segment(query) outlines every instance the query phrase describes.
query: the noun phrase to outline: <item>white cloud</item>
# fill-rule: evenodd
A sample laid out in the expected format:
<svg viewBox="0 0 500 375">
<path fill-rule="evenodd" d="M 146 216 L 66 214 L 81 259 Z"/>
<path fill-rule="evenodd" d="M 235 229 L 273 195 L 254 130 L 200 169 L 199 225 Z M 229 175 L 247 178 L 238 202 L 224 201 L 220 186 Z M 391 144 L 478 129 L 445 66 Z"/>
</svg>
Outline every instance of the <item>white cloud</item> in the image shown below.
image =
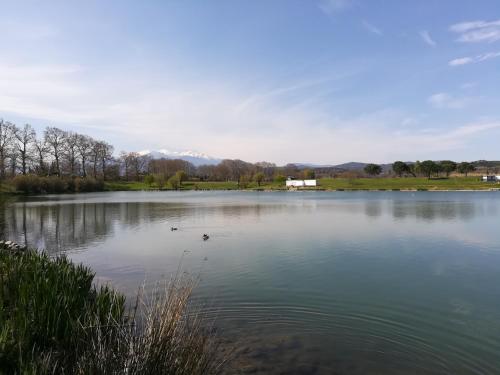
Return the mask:
<svg viewBox="0 0 500 375">
<path fill-rule="evenodd" d="M 465 65 L 473 63 L 476 63 L 499 57 L 500 57 L 500 52 L 490 52 L 488 53 L 487 53 L 471 57 L 465 57 L 459 58 L 449 61 L 449 65 L 452 66 L 458 66 Z"/>
<path fill-rule="evenodd" d="M 478 21 L 472 21 L 459 23 L 454 25 L 450 26 L 450 31 L 459 34 L 457 41 L 462 42 L 470 43 L 487 42 L 491 43 L 500 40 L 500 20 L 489 22 L 480 20 Z"/>
<path fill-rule="evenodd" d="M 427 30 L 424 30 L 419 33 L 419 34 L 425 43 L 432 47 L 436 47 L 437 44 L 432 38 Z"/>
<path fill-rule="evenodd" d="M 350 7 L 352 5 L 353 1 L 354 0 L 320 0 L 318 5 L 321 10 L 328 15 L 331 15 L 338 12 Z"/>
<path fill-rule="evenodd" d="M 366 30 L 367 30 L 372 33 L 380 36 L 383 35 L 383 32 L 378 28 L 372 24 L 364 20 L 363 20 L 362 24 Z"/>
<path fill-rule="evenodd" d="M 445 109 L 443 108 L 452 109 L 460 109 L 464 107 L 470 99 L 464 98 L 456 98 L 446 93 L 440 92 L 442 93 L 437 93 L 432 95 L 428 98 L 428 102 L 434 107 L 440 109 Z"/>
<path fill-rule="evenodd" d="M 461 89 L 466 90 L 476 87 L 479 84 L 476 82 L 466 82 L 460 85 L 460 87 Z"/>
<path fill-rule="evenodd" d="M 303 88 L 310 89 L 315 80 L 293 84 L 288 87 L 249 94 L 228 85 L 170 80 L 162 85 L 159 81 L 149 82 L 115 73 L 103 72 L 102 76 L 91 76 L 85 67 L 71 66 L 5 66 L 0 64 L 0 116 L 7 119 L 12 115 L 34 118 L 49 125 L 56 123 L 66 128 L 77 126 L 89 129 L 87 133 L 105 138 L 119 149 L 137 150 L 144 149 L 192 149 L 218 157 L 239 158 L 250 161 L 267 160 L 279 163 L 307 161 L 319 163 L 338 163 L 353 160 L 369 160 L 375 162 L 385 162 L 402 158 L 410 160 L 424 157 L 446 158 L 452 150 L 459 150 L 471 142 L 471 135 L 481 135 L 495 130 L 500 124 L 494 122 L 473 124 L 446 129 L 438 128 L 429 133 L 417 130 L 420 125 L 410 114 L 390 109 L 349 117 L 339 117 L 311 103 L 290 105 L 282 103 L 283 96 Z M 444 105 L 450 105 L 449 99 L 445 98 Z M 427 155 L 419 154 L 424 149 Z"/>
<path fill-rule="evenodd" d="M 473 58 L 469 57 L 462 57 L 464 58 L 459 58 L 449 61 L 449 65 L 452 66 L 459 66 L 469 64 L 473 62 Z"/>
</svg>

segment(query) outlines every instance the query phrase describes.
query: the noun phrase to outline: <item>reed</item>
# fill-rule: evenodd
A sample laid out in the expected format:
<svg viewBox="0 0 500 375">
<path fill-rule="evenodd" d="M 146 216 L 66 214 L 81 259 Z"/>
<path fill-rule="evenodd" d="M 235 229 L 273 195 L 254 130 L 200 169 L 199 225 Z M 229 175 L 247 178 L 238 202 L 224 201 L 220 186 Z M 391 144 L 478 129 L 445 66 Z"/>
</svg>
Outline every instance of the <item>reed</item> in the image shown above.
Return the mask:
<svg viewBox="0 0 500 375">
<path fill-rule="evenodd" d="M 219 354 L 219 345 L 212 326 L 207 323 L 201 308 L 193 305 L 190 300 L 197 280 L 185 275 L 175 277 L 164 285 L 159 283 L 149 294 L 142 287 L 132 308 L 127 309 L 125 297 L 108 286 L 97 287 L 93 284 L 94 274 L 89 268 L 74 264 L 65 257 L 51 258 L 45 254 L 34 251 L 10 251 L 0 248 L 0 373 L 18 374 L 25 373 L 48 374 L 56 373 L 89 374 L 217 374 L 225 363 Z"/>
</svg>

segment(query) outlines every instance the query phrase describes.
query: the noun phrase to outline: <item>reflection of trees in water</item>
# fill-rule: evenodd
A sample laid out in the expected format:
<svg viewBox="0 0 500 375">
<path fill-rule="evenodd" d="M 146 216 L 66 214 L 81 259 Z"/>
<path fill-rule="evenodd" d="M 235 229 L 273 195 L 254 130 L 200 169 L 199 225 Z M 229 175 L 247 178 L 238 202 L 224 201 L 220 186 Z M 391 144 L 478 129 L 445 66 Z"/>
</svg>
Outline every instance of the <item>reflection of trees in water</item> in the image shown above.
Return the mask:
<svg viewBox="0 0 500 375">
<path fill-rule="evenodd" d="M 378 217 L 382 215 L 382 205 L 380 201 L 376 200 L 370 200 L 365 203 L 365 214 L 370 217 Z"/>
<path fill-rule="evenodd" d="M 234 217 L 252 215 L 259 218 L 262 210 L 280 210 L 284 207 L 278 205 L 264 206 L 257 205 L 239 206 L 199 206 L 190 204 L 146 202 L 112 203 L 39 204 L 20 202 L 16 203 L 0 202 L 0 234 L 2 238 L 7 238 L 31 247 L 41 248 L 56 252 L 84 247 L 90 243 L 103 241 L 105 237 L 112 235 L 118 227 L 131 228 L 138 227 L 145 223 L 177 219 L 187 216 L 192 217 L 203 217 L 209 215 L 218 215 Z"/>
<path fill-rule="evenodd" d="M 445 220 L 450 220 L 457 219 L 468 220 L 474 217 L 477 213 L 477 208 L 473 203 L 463 202 L 449 202 L 429 201 L 427 202 L 413 202 L 409 203 L 403 202 L 394 202 L 392 213 L 395 218 L 403 218 L 414 217 L 418 219 L 428 220 L 430 221 L 438 219 Z"/>
<path fill-rule="evenodd" d="M 161 221 L 176 221 L 184 218 L 201 219 L 212 216 L 225 217 L 232 220 L 244 217 L 251 217 L 258 220 L 261 216 L 285 211 L 290 215 L 313 214 L 319 210 L 332 210 L 337 213 L 345 211 L 376 218 L 384 214 L 392 214 L 396 218 L 415 218 L 423 220 L 452 220 L 457 219 L 468 220 L 478 214 L 489 215 L 497 211 L 491 210 L 489 205 L 475 204 L 474 202 L 432 201 L 409 202 L 403 201 L 382 202 L 377 200 L 368 200 L 361 204 L 330 204 L 322 205 L 300 204 L 287 202 L 283 204 L 216 204 L 149 202 L 101 202 L 91 203 L 77 202 L 73 203 L 17 202 L 10 200 L 0 200 L 0 237 L 14 240 L 20 243 L 35 247 L 58 251 L 84 247 L 93 242 L 100 242 L 106 237 L 114 234 L 118 228 L 128 229 L 138 227 L 145 223 Z"/>
<path fill-rule="evenodd" d="M 433 201 L 408 202 L 402 201 L 397 201 L 387 202 L 375 200 L 369 200 L 364 203 L 364 212 L 367 217 L 379 217 L 385 212 L 395 218 L 401 219 L 408 218 L 413 218 L 430 221 L 437 220 L 443 220 L 447 221 L 457 219 L 468 220 L 479 214 L 486 214 L 490 212 L 490 209 L 483 213 L 482 206 L 471 202 Z M 494 210 L 492 212 L 497 213 Z"/>
<path fill-rule="evenodd" d="M 7 206 L 2 210 L 5 219 L 3 232 L 11 239 L 29 246 L 48 249 L 53 252 L 80 247 L 92 241 L 97 240 L 109 234 L 112 230 L 113 212 L 116 208 L 109 209 L 106 204 L 82 204 L 60 205 L 32 205 L 25 203 L 19 203 Z"/>
</svg>

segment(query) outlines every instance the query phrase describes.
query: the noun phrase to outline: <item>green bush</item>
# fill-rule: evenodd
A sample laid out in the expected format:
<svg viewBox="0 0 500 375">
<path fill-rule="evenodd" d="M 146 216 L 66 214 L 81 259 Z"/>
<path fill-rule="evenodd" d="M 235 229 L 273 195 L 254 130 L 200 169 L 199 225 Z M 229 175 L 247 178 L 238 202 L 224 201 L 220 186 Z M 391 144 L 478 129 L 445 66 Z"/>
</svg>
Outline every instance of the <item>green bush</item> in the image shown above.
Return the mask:
<svg viewBox="0 0 500 375">
<path fill-rule="evenodd" d="M 34 175 L 21 175 L 15 177 L 12 181 L 16 191 L 26 194 L 40 194 L 61 193 L 84 192 L 100 191 L 104 190 L 104 182 L 90 177 L 83 178 L 79 177 L 74 178 L 66 177 L 61 178 L 56 176 L 42 177 Z"/>
<path fill-rule="evenodd" d="M 274 179 L 275 184 L 276 183 L 283 184 L 286 182 L 286 177 L 282 175 L 277 175 Z"/>
</svg>

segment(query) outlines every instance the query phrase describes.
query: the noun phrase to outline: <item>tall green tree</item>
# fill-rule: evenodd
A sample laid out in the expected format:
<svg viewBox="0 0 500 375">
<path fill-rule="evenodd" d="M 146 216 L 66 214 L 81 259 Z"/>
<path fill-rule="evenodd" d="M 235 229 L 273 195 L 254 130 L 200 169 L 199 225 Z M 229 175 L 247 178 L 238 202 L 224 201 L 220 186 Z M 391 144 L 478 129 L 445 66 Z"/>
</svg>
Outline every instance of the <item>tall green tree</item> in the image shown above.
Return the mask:
<svg viewBox="0 0 500 375">
<path fill-rule="evenodd" d="M 439 163 L 442 170 L 446 175 L 446 177 L 450 177 L 448 176 L 457 169 L 457 163 L 454 162 L 450 160 L 444 160 Z"/>
<path fill-rule="evenodd" d="M 395 174 L 396 173 L 399 177 L 403 177 L 401 176 L 408 173 L 411 173 L 409 165 L 404 162 L 401 161 L 397 161 L 393 163 L 392 168 Z"/>
<path fill-rule="evenodd" d="M 434 161 L 430 160 L 426 160 L 426 161 L 421 162 L 419 166 L 420 172 L 426 176 L 427 176 L 429 180 L 433 174 L 438 172 L 439 171 L 439 167 L 438 166 Z"/>
<path fill-rule="evenodd" d="M 382 168 L 380 165 L 374 164 L 367 164 L 364 169 L 364 171 L 368 174 L 372 176 L 375 176 L 381 174 L 382 170 Z"/>
<path fill-rule="evenodd" d="M 458 172 L 464 174 L 466 178 L 468 174 L 476 169 L 474 165 L 472 163 L 466 162 L 462 162 L 458 164 L 457 168 Z"/>
</svg>

